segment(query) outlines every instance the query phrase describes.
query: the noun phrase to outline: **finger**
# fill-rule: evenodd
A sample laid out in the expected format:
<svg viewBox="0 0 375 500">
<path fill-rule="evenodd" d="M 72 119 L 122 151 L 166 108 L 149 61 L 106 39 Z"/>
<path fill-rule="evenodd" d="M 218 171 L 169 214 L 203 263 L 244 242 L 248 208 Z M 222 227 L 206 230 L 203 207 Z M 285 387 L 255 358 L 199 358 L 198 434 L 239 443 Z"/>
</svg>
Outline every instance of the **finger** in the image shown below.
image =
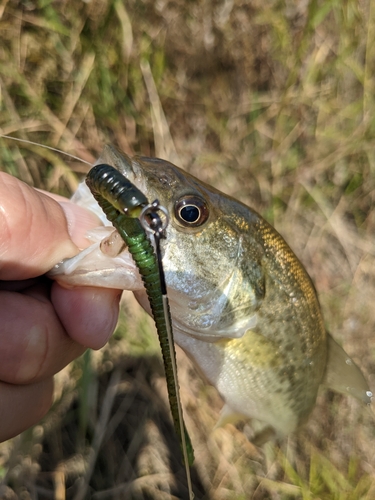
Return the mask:
<svg viewBox="0 0 375 500">
<path fill-rule="evenodd" d="M 49 301 L 49 288 L 44 285 L 36 285 L 21 294 L 13 292 L 0 291 L 0 300 L 1 333 L 0 352 L 0 380 L 14 384 L 26 384 L 44 379 L 51 376 L 59 371 L 71 361 L 83 353 L 85 348 L 70 338 L 64 329 L 52 305 Z"/>
<path fill-rule="evenodd" d="M 4 382 L 0 382 L 0 442 L 15 436 L 38 422 L 47 412 L 51 406 L 53 395 L 53 378 L 48 379 L 33 384 L 20 386 L 11 385 Z"/>
<path fill-rule="evenodd" d="M 0 172 L 0 280 L 15 280 L 31 278 L 45 273 L 62 259 L 73 256 L 78 252 L 78 248 L 73 242 L 69 233 L 69 229 L 75 241 L 80 245 L 84 243 L 82 239 L 87 229 L 98 225 L 96 216 L 87 215 L 87 211 L 68 202 L 63 203 L 64 209 L 52 198 L 31 188 L 22 182 L 7 174 Z"/>
<path fill-rule="evenodd" d="M 85 237 L 88 230 L 102 225 L 102 223 L 98 217 L 92 212 L 65 199 L 65 201 L 59 201 L 59 206 L 63 209 L 67 222 L 68 231 L 71 238 L 77 247 L 81 249 L 85 248 L 92 243 Z"/>
<path fill-rule="evenodd" d="M 51 300 L 59 317 L 62 324 L 69 333 L 70 337 L 80 344 L 95 349 L 99 349 L 106 343 L 116 327 L 119 310 L 119 303 L 122 291 L 102 288 L 86 287 L 79 287 L 68 289 L 61 287 L 58 283 L 54 283 L 51 292 Z"/>
<path fill-rule="evenodd" d="M 72 202 L 67 198 L 54 193 L 50 193 L 39 189 L 36 190 L 58 202 L 64 213 L 67 220 L 68 231 L 71 238 L 76 245 L 81 249 L 85 248 L 92 243 L 86 238 L 86 233 L 88 229 L 94 228 L 102 225 L 100 218 L 95 215 L 91 210 L 88 210 Z"/>
<path fill-rule="evenodd" d="M 32 278 L 30 279 L 24 280 L 8 281 L 0 280 L 0 290 L 19 292 L 34 285 L 38 283 L 38 278 Z"/>
<path fill-rule="evenodd" d="M 57 202 L 33 189 L 9 175 L 0 172 L 0 237 L 1 241 L 0 254 L 0 277 L 5 280 L 12 279 L 25 279 L 43 274 L 62 258 L 72 256 L 77 253 L 77 249 L 70 239 L 64 213 Z"/>
</svg>

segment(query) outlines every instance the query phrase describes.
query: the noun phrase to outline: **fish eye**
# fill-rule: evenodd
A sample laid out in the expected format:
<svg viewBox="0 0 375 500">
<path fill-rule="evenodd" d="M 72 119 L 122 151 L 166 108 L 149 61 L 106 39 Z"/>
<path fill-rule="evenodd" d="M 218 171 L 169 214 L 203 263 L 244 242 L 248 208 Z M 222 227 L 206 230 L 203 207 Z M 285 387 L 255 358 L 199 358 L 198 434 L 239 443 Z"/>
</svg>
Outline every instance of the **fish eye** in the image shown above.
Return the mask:
<svg viewBox="0 0 375 500">
<path fill-rule="evenodd" d="M 176 202 L 174 211 L 177 221 L 182 225 L 186 227 L 198 227 L 202 225 L 208 219 L 209 211 L 206 203 L 203 198 L 195 195 L 187 195 Z"/>
</svg>

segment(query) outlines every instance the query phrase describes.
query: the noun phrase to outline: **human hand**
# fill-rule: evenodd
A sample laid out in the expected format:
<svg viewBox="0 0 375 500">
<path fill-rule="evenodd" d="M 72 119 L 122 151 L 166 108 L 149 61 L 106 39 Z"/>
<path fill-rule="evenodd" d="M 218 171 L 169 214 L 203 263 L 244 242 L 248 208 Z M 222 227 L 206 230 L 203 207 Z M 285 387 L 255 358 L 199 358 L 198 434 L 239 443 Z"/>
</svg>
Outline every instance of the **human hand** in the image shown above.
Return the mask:
<svg viewBox="0 0 375 500">
<path fill-rule="evenodd" d="M 114 330 L 118 316 L 120 292 L 116 290 L 85 287 L 66 289 L 44 277 L 45 273 L 61 260 L 75 255 L 82 248 L 89 244 L 84 235 L 88 229 L 100 225 L 95 216 L 61 197 L 55 197 L 59 203 L 46 194 L 36 190 L 7 174 L 0 172 L 0 442 L 15 436 L 41 419 L 51 406 L 53 394 L 53 376 L 71 361 L 83 353 L 86 347 L 97 349 L 104 345 Z"/>
</svg>

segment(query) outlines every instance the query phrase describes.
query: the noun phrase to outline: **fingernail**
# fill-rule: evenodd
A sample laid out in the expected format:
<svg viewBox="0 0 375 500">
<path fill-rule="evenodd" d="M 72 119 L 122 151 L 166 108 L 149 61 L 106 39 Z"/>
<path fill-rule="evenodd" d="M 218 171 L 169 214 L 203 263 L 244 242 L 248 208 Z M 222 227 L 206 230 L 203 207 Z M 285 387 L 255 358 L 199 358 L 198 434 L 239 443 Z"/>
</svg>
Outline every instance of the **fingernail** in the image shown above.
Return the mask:
<svg viewBox="0 0 375 500">
<path fill-rule="evenodd" d="M 95 349 L 100 348 L 107 343 L 110 338 L 114 332 L 118 321 L 119 309 L 119 305 L 122 291 L 113 290 L 112 294 L 107 290 L 105 294 L 107 299 L 107 304 L 108 310 L 105 315 L 106 319 L 105 325 L 102 325 L 102 332 L 100 336 L 101 340 L 98 345 L 94 347 Z M 104 292 L 100 294 L 104 297 Z M 105 337 L 102 337 L 105 331 Z M 98 323 L 101 321 L 99 319 Z"/>
<path fill-rule="evenodd" d="M 112 314 L 107 315 L 112 321 L 107 324 L 107 335 L 105 339 L 104 340 L 104 344 L 107 343 L 110 338 L 113 334 L 117 324 L 118 320 L 120 299 L 122 294 L 122 290 L 119 290 L 113 297 L 111 302 L 109 305 Z"/>
<path fill-rule="evenodd" d="M 79 248 L 83 249 L 90 245 L 90 241 L 85 237 L 88 230 L 102 225 L 99 219 L 96 215 L 82 207 L 81 207 L 70 202 L 59 202 L 59 203 L 65 214 L 69 235 L 71 236 L 72 240 Z"/>
</svg>

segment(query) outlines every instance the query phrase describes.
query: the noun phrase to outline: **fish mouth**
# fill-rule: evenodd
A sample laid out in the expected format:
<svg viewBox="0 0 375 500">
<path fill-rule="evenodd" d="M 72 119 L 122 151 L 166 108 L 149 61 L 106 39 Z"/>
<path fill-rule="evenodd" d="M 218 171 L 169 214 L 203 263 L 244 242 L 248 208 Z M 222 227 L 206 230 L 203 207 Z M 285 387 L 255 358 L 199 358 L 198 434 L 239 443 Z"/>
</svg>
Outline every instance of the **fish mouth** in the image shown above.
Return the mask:
<svg viewBox="0 0 375 500">
<path fill-rule="evenodd" d="M 74 257 L 58 263 L 49 271 L 48 276 L 67 286 L 97 286 L 130 290 L 137 290 L 143 287 L 138 271 L 129 253 L 126 249 L 115 255 L 110 255 L 103 250 L 103 243 L 116 231 L 95 199 L 85 181 L 83 181 L 70 200 L 95 214 L 101 222 L 103 226 L 88 231 L 86 236 L 92 244 Z M 143 171 L 140 165 L 133 161 L 126 155 L 110 145 L 106 145 L 94 166 L 104 164 L 108 165 L 116 169 L 144 193 L 146 191 Z"/>
<path fill-rule="evenodd" d="M 103 240 L 103 233 L 105 230 L 108 238 L 113 234 L 114 230 L 109 226 L 105 228 L 101 227 L 91 231 L 91 238 L 93 241 L 96 236 L 96 241 L 89 246 L 74 257 L 66 259 L 56 264 L 47 274 L 48 277 L 57 281 L 64 287 L 86 286 L 110 288 L 133 291 L 143 289 L 143 284 L 137 268 L 129 252 L 125 249 L 115 257 L 110 257 L 101 251 L 101 244 Z"/>
</svg>

